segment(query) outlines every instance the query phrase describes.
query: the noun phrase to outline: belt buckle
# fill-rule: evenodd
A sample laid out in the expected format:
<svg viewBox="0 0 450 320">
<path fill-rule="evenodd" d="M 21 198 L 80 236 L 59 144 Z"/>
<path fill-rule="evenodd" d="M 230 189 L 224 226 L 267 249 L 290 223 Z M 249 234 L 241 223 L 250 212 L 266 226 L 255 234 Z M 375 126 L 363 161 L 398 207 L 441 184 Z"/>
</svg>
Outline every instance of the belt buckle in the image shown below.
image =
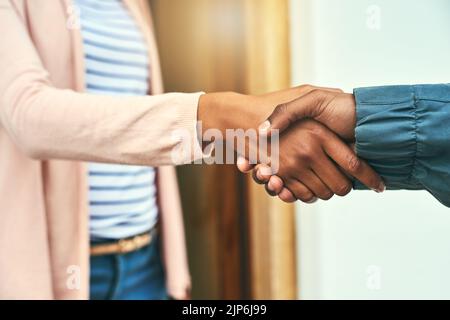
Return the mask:
<svg viewBox="0 0 450 320">
<path fill-rule="evenodd" d="M 123 254 L 133 251 L 136 245 L 135 242 L 129 239 L 120 239 L 118 243 L 119 251 L 122 255 Z"/>
</svg>

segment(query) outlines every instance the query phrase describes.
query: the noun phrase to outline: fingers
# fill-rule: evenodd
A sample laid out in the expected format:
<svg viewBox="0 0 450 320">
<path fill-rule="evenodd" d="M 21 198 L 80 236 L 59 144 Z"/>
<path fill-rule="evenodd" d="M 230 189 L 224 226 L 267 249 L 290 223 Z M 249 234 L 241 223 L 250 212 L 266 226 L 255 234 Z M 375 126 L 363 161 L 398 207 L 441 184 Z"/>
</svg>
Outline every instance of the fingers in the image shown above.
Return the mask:
<svg viewBox="0 0 450 320">
<path fill-rule="evenodd" d="M 290 190 L 286 188 L 283 188 L 281 192 L 278 195 L 279 199 L 287 203 L 291 203 L 297 201 L 297 200 Z"/>
<path fill-rule="evenodd" d="M 377 192 L 383 192 L 385 189 L 385 185 L 381 178 L 364 160 L 360 159 L 350 147 L 339 139 L 336 135 L 329 131 L 330 138 L 324 140 L 324 147 L 325 151 L 344 171 L 358 180 L 369 188 Z"/>
<path fill-rule="evenodd" d="M 265 189 L 267 193 L 271 196 L 278 196 L 280 200 L 287 203 L 291 203 L 297 201 L 297 199 L 292 193 L 289 189 L 285 188 L 282 179 L 275 175 L 269 177 L 267 181 L 267 176 L 261 175 L 259 168 L 255 168 L 252 173 L 254 181 L 260 184 L 265 184 Z"/>
<path fill-rule="evenodd" d="M 301 173 L 300 181 L 295 179 L 296 187 L 294 193 L 289 194 L 284 190 L 286 189 L 282 179 L 275 175 L 269 176 L 262 174 L 261 165 L 257 166 L 253 171 L 253 179 L 259 184 L 265 184 L 265 190 L 270 196 L 274 196 L 278 195 L 280 199 L 286 202 L 290 202 L 294 201 L 291 196 L 304 202 L 310 202 L 312 198 L 316 199 L 329 200 L 335 194 L 342 196 L 348 194 L 351 190 L 352 185 L 349 179 L 337 169 L 335 164 L 327 158 L 323 157 L 324 159 L 314 166 L 317 170 L 317 174 L 313 171 L 306 171 Z"/>
<path fill-rule="evenodd" d="M 297 179 L 300 182 L 310 190 L 312 194 L 319 198 L 323 200 L 328 200 L 333 197 L 334 194 L 322 180 L 312 171 L 308 170 L 301 173 Z M 298 197 L 294 191 L 294 195 L 299 199 L 302 199 Z M 304 201 L 307 202 L 309 201 Z"/>
<path fill-rule="evenodd" d="M 352 188 L 352 184 L 350 180 L 344 175 L 330 159 L 325 156 L 321 159 L 320 163 L 316 162 L 312 164 L 312 169 L 317 175 L 328 187 L 334 194 L 341 196 L 345 196 L 350 192 Z"/>
<path fill-rule="evenodd" d="M 267 193 L 271 196 L 276 196 L 278 195 L 281 200 L 285 202 L 293 202 L 297 200 L 292 194 L 289 190 L 284 187 L 284 184 L 282 179 L 275 175 L 271 175 L 269 179 L 265 184 L 265 189 Z M 265 180 L 266 176 L 260 175 L 262 174 L 256 172 L 255 175 L 256 177 L 259 182 L 263 182 Z M 253 170 L 257 172 L 258 169 Z"/>
<path fill-rule="evenodd" d="M 238 155 L 236 164 L 238 169 L 243 173 L 247 173 L 251 171 L 255 166 L 256 165 L 251 165 L 249 161 L 245 158 L 241 156 L 239 156 Z"/>
<path fill-rule="evenodd" d="M 284 183 L 283 183 L 282 179 L 275 175 L 274 175 L 272 176 L 271 176 L 267 184 L 266 185 L 266 190 L 269 194 L 274 196 L 280 194 L 284 187 Z"/>
<path fill-rule="evenodd" d="M 292 191 L 285 187 L 282 179 L 275 175 L 269 177 L 262 174 L 259 166 L 253 170 L 253 177 L 255 181 L 260 184 L 265 184 L 265 188 L 267 193 L 272 196 L 277 196 L 283 201 L 289 203 L 295 202 L 297 199 L 307 203 L 312 203 L 318 199 L 311 190 L 302 183 L 296 180 L 292 180 L 290 184 Z M 332 195 L 328 189 L 318 178 L 311 174 L 312 178 L 308 176 L 309 183 L 315 187 L 312 188 L 316 189 L 321 199 L 329 199 Z"/>
<path fill-rule="evenodd" d="M 265 190 L 268 195 L 273 197 L 277 195 L 278 194 L 268 188 L 268 183 L 267 183 L 264 185 L 265 189 Z"/>
<path fill-rule="evenodd" d="M 302 201 L 306 203 L 312 203 L 318 200 L 317 199 L 317 198 L 309 188 L 302 183 L 297 180 L 293 179 L 292 179 L 287 183 L 287 187 L 292 194 L 295 198 Z M 279 194 L 280 198 L 281 198 L 281 193 Z"/>
<path fill-rule="evenodd" d="M 256 165 L 252 172 L 252 177 L 254 181 L 258 184 L 264 184 L 268 183 L 270 178 L 271 178 L 272 174 L 270 170 L 270 168 L 265 165 L 261 164 L 257 165 Z"/>
<path fill-rule="evenodd" d="M 289 189 L 285 188 L 282 179 L 275 175 L 269 176 L 269 177 L 265 175 L 261 174 L 261 171 L 258 165 L 252 172 L 252 176 L 255 182 L 259 184 L 265 184 L 265 189 L 267 193 L 271 196 L 278 196 L 280 200 L 287 203 L 291 203 L 297 201 L 297 199 L 292 193 Z M 309 197 L 310 192 L 308 190 L 304 191 L 305 197 L 308 196 Z M 309 192 L 309 194 L 305 193 Z"/>
<path fill-rule="evenodd" d="M 258 172 L 258 170 L 254 169 L 252 172 L 252 177 L 255 182 L 255 183 L 260 184 L 265 184 L 267 181 L 262 180 L 259 175 Z"/>
<path fill-rule="evenodd" d="M 266 192 L 272 196 L 278 196 L 280 200 L 289 203 L 295 202 L 297 199 L 307 203 L 311 203 L 316 202 L 317 198 L 304 184 L 294 179 L 291 185 L 295 191 L 295 195 L 287 188 L 284 185 L 283 180 L 274 174 L 265 185 Z"/>
</svg>

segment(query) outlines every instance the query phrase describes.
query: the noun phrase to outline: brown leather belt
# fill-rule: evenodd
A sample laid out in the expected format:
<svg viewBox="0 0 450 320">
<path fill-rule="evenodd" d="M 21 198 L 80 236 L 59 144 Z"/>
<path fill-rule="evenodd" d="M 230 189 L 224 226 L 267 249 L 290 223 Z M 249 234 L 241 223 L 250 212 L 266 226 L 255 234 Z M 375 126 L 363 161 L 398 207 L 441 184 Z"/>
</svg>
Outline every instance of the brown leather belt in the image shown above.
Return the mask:
<svg viewBox="0 0 450 320">
<path fill-rule="evenodd" d="M 124 254 L 138 250 L 150 244 L 153 240 L 157 234 L 158 227 L 157 229 L 156 227 L 146 233 L 129 238 L 121 239 L 117 241 L 99 244 L 95 244 L 90 246 L 90 252 L 91 256 L 97 256 L 115 254 Z"/>
</svg>

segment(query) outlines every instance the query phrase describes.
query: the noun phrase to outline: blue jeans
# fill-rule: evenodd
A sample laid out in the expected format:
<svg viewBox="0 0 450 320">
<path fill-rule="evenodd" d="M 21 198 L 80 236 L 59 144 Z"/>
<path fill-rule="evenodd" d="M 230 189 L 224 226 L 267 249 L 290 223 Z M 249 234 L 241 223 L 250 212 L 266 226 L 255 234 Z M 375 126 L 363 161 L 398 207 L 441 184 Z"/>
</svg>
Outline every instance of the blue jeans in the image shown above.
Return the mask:
<svg viewBox="0 0 450 320">
<path fill-rule="evenodd" d="M 119 254 L 99 256 L 91 256 L 90 261 L 90 299 L 95 300 L 163 300 L 167 299 L 167 294 L 165 286 L 165 278 L 160 253 L 159 240 L 157 236 L 150 244 L 136 251 L 125 254 Z"/>
</svg>

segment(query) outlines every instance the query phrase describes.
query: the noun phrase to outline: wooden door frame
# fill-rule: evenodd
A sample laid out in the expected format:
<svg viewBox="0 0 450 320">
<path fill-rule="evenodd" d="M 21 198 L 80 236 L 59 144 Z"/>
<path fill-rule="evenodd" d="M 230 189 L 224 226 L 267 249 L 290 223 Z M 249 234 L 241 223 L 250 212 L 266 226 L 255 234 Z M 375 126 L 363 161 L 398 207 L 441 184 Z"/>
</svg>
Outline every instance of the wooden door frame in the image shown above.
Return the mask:
<svg viewBox="0 0 450 320">
<path fill-rule="evenodd" d="M 193 298 L 234 299 L 246 298 L 263 299 L 292 299 L 296 297 L 294 207 L 266 195 L 264 189 L 238 173 L 234 166 L 188 166 L 178 169 L 185 217 L 188 248 L 194 287 Z M 229 90 L 252 94 L 264 93 L 290 87 L 288 0 L 151 0 L 165 83 L 167 91 L 225 91 Z"/>
<path fill-rule="evenodd" d="M 247 186 L 248 196 L 248 214 L 251 287 L 252 297 L 256 299 L 295 299 L 297 292 L 296 269 L 295 212 L 293 205 L 283 203 L 278 199 L 268 197 L 263 187 L 256 185 L 252 182 L 248 182 Z M 290 87 L 291 80 L 290 73 L 289 12 L 288 0 L 245 0 L 246 50 L 246 92 L 254 94 L 259 94 L 282 89 Z"/>
</svg>

